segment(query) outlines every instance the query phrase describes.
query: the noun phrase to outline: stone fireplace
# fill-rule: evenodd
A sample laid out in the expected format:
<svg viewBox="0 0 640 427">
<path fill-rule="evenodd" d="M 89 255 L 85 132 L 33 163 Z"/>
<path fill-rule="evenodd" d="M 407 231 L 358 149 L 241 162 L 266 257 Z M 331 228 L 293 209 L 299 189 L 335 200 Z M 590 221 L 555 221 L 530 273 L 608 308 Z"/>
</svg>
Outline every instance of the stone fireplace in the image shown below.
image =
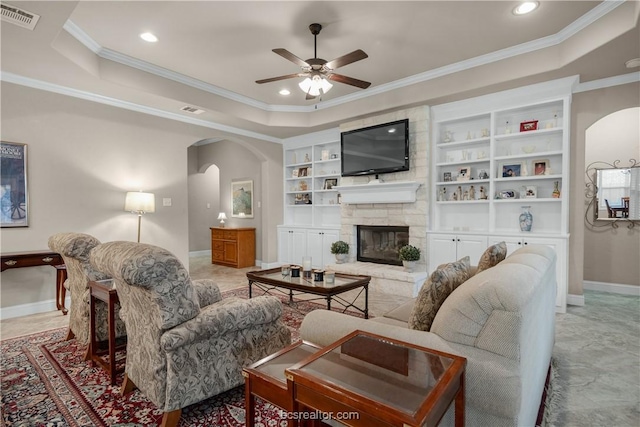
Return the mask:
<svg viewBox="0 0 640 427">
<path fill-rule="evenodd" d="M 398 256 L 399 249 L 409 243 L 409 226 L 386 226 L 364 225 L 357 225 L 357 261 L 377 263 L 377 264 L 402 265 L 402 263 Z"/>
</svg>

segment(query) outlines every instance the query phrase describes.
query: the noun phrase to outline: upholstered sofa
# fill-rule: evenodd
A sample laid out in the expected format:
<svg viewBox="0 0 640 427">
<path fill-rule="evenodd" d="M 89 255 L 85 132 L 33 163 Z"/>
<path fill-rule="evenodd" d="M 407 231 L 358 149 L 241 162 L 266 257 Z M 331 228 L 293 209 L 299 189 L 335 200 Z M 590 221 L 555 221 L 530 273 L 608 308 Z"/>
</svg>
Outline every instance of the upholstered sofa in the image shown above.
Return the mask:
<svg viewBox="0 0 640 427">
<path fill-rule="evenodd" d="M 466 426 L 519 426 L 534 427 L 551 358 L 555 332 L 556 254 L 550 247 L 535 245 L 529 245 L 518 250 L 493 267 L 480 272 L 467 279 L 448 295 L 437 312 L 428 332 L 409 328 L 410 319 L 414 313 L 414 299 L 383 316 L 367 320 L 324 310 L 316 310 L 306 315 L 300 330 L 302 339 L 321 345 L 327 345 L 355 330 L 362 330 L 454 354 L 467 358 L 466 383 Z M 453 425 L 453 408 L 450 408 L 440 425 Z"/>
<path fill-rule="evenodd" d="M 248 300 L 236 298 L 223 299 L 216 284 L 210 280 L 192 281 L 187 271 L 179 260 L 167 250 L 152 245 L 129 242 L 110 242 L 96 246 L 90 253 L 91 264 L 97 269 L 106 272 L 114 279 L 121 306 L 120 315 L 126 325 L 128 336 L 125 375 L 123 394 L 136 387 L 164 412 L 162 427 L 178 425 L 181 409 L 244 383 L 241 368 L 280 350 L 291 343 L 291 333 L 281 318 L 282 308 L 280 299 L 270 296 L 262 296 Z"/>
</svg>

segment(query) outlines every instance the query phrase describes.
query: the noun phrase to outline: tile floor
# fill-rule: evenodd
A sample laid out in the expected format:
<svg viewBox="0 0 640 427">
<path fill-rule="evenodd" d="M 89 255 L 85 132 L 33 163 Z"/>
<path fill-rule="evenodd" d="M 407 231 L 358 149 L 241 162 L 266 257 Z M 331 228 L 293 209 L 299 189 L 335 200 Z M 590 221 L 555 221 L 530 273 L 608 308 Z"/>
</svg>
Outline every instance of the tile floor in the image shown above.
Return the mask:
<svg viewBox="0 0 640 427">
<path fill-rule="evenodd" d="M 570 306 L 566 314 L 558 314 L 556 318 L 556 344 L 554 348 L 554 355 L 558 362 L 558 384 L 561 396 L 556 409 L 556 426 L 631 427 L 640 427 L 640 297 L 585 291 L 585 307 Z M 69 318 L 56 311 L 0 321 L 0 337 L 4 339 L 40 331 L 66 326 Z M 246 273 L 254 268 L 236 269 L 212 265 L 208 257 L 199 257 L 190 259 L 190 272 L 193 279 L 210 278 L 218 283 L 222 291 L 246 285 Z M 372 315 L 379 315 L 403 302 L 405 298 L 370 292 L 370 311 Z"/>
</svg>

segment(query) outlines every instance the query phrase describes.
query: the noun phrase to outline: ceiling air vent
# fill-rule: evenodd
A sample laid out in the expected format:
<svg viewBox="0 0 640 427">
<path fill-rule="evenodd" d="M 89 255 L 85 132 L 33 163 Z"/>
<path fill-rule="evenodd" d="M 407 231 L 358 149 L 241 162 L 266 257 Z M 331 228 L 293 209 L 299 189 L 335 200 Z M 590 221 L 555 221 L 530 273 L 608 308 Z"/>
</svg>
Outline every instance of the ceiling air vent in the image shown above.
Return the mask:
<svg viewBox="0 0 640 427">
<path fill-rule="evenodd" d="M 1 13 L 1 17 L 2 21 L 8 22 L 30 30 L 34 29 L 40 17 L 40 16 L 27 11 L 23 9 L 2 3 L 0 3 Z"/>
<path fill-rule="evenodd" d="M 204 113 L 205 111 L 196 107 L 188 106 L 184 106 L 179 110 L 193 114 L 197 114 L 196 115 Z"/>
</svg>

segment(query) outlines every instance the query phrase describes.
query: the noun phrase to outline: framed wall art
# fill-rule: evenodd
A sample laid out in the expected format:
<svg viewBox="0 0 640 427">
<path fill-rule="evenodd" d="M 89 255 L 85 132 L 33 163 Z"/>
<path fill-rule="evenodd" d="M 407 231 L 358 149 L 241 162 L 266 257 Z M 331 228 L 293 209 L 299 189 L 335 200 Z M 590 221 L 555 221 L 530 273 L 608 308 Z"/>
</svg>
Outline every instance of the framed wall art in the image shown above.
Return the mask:
<svg viewBox="0 0 640 427">
<path fill-rule="evenodd" d="M 0 144 L 0 169 L 1 173 L 0 186 L 1 197 L 0 201 L 1 227 L 28 227 L 29 210 L 27 186 L 27 144 L 7 142 L 2 141 Z"/>
<path fill-rule="evenodd" d="M 231 185 L 232 207 L 232 212 L 231 216 L 237 218 L 254 218 L 253 205 L 253 180 L 245 180 L 243 181 L 232 181 Z"/>
</svg>

